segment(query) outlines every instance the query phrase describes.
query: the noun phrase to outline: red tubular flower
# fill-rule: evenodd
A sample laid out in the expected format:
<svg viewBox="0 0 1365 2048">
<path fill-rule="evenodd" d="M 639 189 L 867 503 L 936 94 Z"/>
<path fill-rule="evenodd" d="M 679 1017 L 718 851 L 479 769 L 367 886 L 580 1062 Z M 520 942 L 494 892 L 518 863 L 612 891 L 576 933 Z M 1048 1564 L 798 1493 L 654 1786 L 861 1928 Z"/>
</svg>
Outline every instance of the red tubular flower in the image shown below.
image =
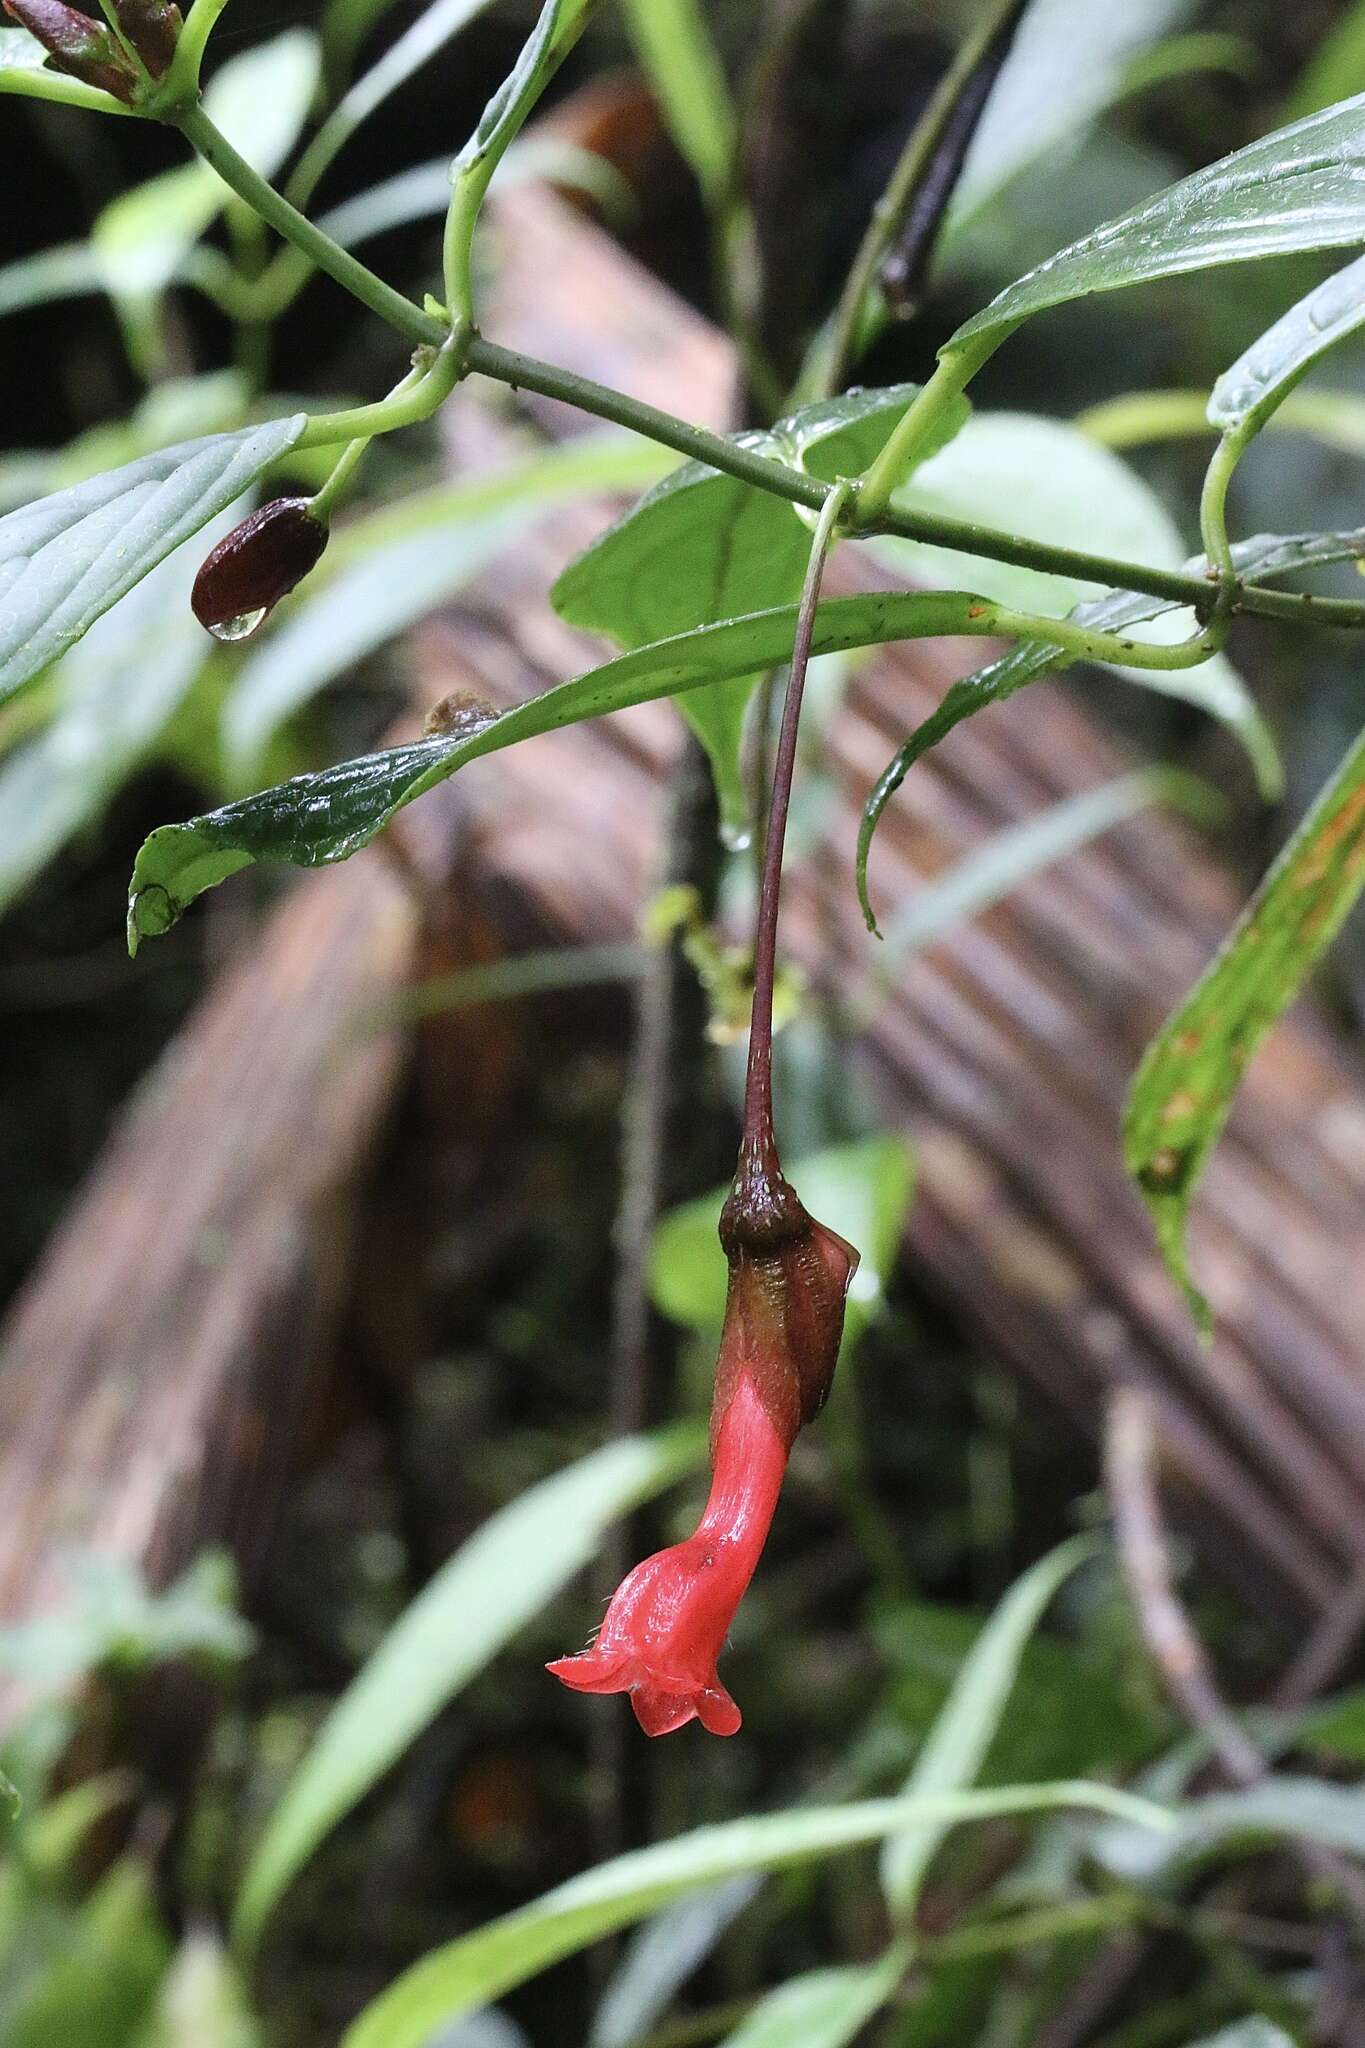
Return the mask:
<svg viewBox="0 0 1365 2048">
<path fill-rule="evenodd" d="M 730 1277 L 712 1417 L 712 1487 L 701 1521 L 690 1539 L 650 1556 L 631 1571 L 615 1593 L 593 1647 L 546 1667 L 571 1688 L 592 1693 L 627 1692 L 644 1733 L 663 1736 L 695 1718 L 712 1734 L 733 1735 L 741 1725 L 740 1710 L 718 1677 L 716 1666 L 738 1604 L 757 1566 L 775 1510 L 792 1442 L 827 1395 L 839 1346 L 846 1294 L 858 1256 L 839 1236 L 809 1218 L 791 1188 L 780 1178 L 757 1215 L 737 1191 L 721 1219 Z"/>
</svg>

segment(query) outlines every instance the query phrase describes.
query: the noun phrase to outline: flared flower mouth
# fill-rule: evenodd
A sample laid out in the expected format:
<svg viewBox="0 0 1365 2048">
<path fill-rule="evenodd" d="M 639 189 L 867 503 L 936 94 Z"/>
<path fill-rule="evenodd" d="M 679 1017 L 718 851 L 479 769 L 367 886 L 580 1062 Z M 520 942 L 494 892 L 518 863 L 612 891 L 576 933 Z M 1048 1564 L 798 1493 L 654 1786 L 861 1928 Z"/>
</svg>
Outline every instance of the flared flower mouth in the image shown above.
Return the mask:
<svg viewBox="0 0 1365 2048">
<path fill-rule="evenodd" d="M 718 1676 L 716 1665 L 735 1612 L 761 1555 L 782 1483 L 789 1449 L 771 1418 L 751 1376 L 738 1379 L 716 1434 L 713 1481 L 706 1508 L 693 1536 L 646 1559 L 627 1575 L 611 1602 L 595 1643 L 583 1653 L 554 1661 L 546 1668 L 573 1690 L 596 1693 L 626 1692 L 643 1732 L 653 1736 L 669 1733 L 697 1718 L 709 1733 L 726 1736 L 738 1732 L 743 1717 Z"/>
</svg>

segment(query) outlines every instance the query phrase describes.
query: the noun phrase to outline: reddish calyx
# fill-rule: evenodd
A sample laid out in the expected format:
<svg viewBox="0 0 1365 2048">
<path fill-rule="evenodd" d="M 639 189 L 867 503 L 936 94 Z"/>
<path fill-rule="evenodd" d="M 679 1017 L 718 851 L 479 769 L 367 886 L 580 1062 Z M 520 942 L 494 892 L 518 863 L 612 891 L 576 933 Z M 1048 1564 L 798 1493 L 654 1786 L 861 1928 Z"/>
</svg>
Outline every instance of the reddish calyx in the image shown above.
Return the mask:
<svg viewBox="0 0 1365 2048">
<path fill-rule="evenodd" d="M 134 101 L 138 82 L 136 73 L 109 27 L 59 0 L 4 0 L 5 10 L 45 47 L 51 67 L 107 92 L 129 105 Z"/>
<path fill-rule="evenodd" d="M 847 1291 L 858 1256 L 839 1236 L 810 1219 L 784 1180 L 780 1200 L 755 1220 L 739 1183 L 722 1220 L 722 1238 L 731 1265 L 712 1416 L 712 1487 L 695 1534 L 638 1564 L 617 1589 L 592 1648 L 546 1667 L 569 1687 L 590 1693 L 628 1692 L 638 1721 L 648 1735 L 664 1735 L 697 1718 L 711 1734 L 733 1735 L 741 1725 L 740 1710 L 718 1677 L 717 1663 L 737 1607 L 757 1566 L 777 1504 L 791 1446 L 801 1426 L 817 1412 L 828 1392 L 839 1347 Z"/>
</svg>

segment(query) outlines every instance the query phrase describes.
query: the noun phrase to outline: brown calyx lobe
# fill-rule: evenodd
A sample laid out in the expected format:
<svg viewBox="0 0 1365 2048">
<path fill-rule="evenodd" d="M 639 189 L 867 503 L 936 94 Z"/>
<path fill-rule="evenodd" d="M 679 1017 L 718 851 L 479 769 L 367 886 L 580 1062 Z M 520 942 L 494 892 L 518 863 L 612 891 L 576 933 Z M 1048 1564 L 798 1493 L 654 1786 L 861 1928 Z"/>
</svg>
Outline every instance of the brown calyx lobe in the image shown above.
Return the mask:
<svg viewBox="0 0 1365 2048">
<path fill-rule="evenodd" d="M 180 8 L 167 0 L 114 0 L 114 12 L 120 29 L 134 48 L 152 77 L 158 79 L 164 75 L 174 55 L 183 23 Z"/>
<path fill-rule="evenodd" d="M 190 598 L 198 622 L 211 630 L 243 615 L 270 610 L 310 572 L 326 547 L 329 529 L 313 515 L 309 498 L 277 498 L 250 515 L 212 549 L 198 571 Z"/>
<path fill-rule="evenodd" d="M 811 1218 L 771 1153 L 755 1155 L 743 1148 L 735 1186 L 722 1211 L 719 1236 L 729 1264 L 729 1281 L 711 1419 L 712 1444 L 740 1377 L 750 1376 L 778 1433 L 788 1446 L 823 1406 L 831 1386 L 842 1334 L 846 1296 L 858 1263 L 858 1253 L 835 1232 Z"/>
<path fill-rule="evenodd" d="M 4 0 L 5 11 L 41 43 L 48 53 L 53 68 L 107 92 L 129 105 L 134 101 L 137 77 L 109 27 L 59 0 Z"/>
</svg>

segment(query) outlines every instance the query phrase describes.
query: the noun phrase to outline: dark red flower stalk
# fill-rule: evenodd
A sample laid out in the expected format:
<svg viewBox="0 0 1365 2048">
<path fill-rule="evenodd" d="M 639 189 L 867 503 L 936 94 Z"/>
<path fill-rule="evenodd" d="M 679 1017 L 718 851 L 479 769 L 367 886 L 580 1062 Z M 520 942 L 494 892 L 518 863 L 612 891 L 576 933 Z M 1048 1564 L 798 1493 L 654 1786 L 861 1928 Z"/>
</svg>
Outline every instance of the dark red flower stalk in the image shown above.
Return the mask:
<svg viewBox="0 0 1365 2048">
<path fill-rule="evenodd" d="M 5 10 L 45 47 L 53 68 L 109 93 L 130 105 L 134 101 L 138 77 L 109 27 L 59 0 L 4 0 Z"/>
<path fill-rule="evenodd" d="M 313 514 L 308 497 L 275 498 L 245 519 L 210 550 L 199 570 L 192 589 L 191 604 L 198 621 L 217 637 L 230 640 L 245 638 L 261 624 L 275 605 L 311 571 L 327 545 L 328 526 Z"/>
<path fill-rule="evenodd" d="M 119 27 L 142 61 L 151 77 L 159 80 L 168 69 L 174 55 L 183 23 L 180 9 L 169 0 L 114 0 L 114 11 Z"/>
<path fill-rule="evenodd" d="M 792 1443 L 826 1400 L 837 1359 L 847 1293 L 859 1256 L 841 1237 L 810 1217 L 781 1171 L 773 1130 L 771 1072 L 772 1007 L 783 840 L 794 765 L 800 705 L 823 561 L 844 496 L 839 486 L 819 521 L 799 617 L 775 766 L 757 924 L 753 999 L 742 1139 L 734 1186 L 721 1214 L 720 1237 L 730 1268 L 711 1419 L 712 1487 L 701 1521 L 691 1537 L 646 1559 L 626 1576 L 613 1598 L 593 1646 L 546 1667 L 572 1689 L 597 1693 L 626 1692 L 646 1734 L 664 1735 L 697 1718 L 710 1733 L 732 1736 L 741 1726 L 740 1710 L 718 1677 L 717 1663 L 735 1611 L 754 1573 L 773 1517 Z"/>
</svg>

